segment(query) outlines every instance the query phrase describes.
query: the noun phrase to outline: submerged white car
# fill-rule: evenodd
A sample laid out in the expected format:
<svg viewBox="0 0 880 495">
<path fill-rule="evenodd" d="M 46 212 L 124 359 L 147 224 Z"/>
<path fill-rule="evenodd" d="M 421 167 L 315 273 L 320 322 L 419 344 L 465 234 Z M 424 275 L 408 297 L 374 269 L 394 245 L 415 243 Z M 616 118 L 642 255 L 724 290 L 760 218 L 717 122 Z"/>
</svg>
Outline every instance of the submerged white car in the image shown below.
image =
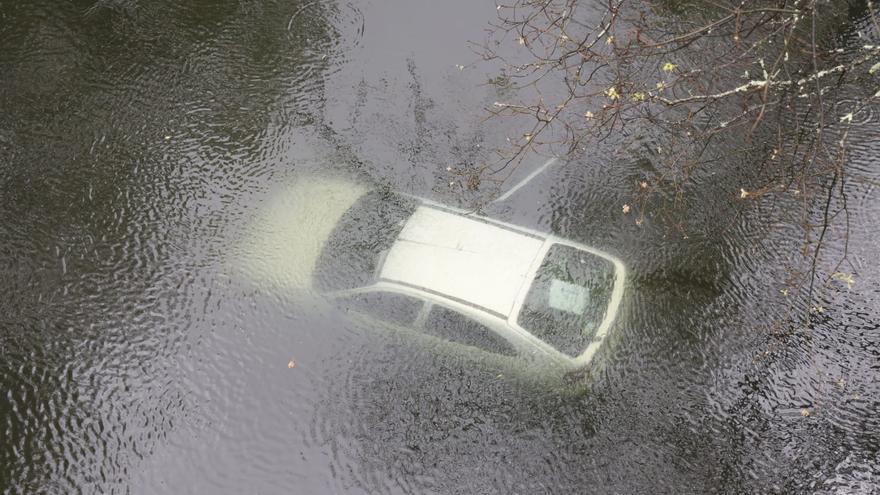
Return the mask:
<svg viewBox="0 0 880 495">
<path fill-rule="evenodd" d="M 374 189 L 342 180 L 310 178 L 300 181 L 276 195 L 245 244 L 242 256 L 248 276 L 291 294 L 317 295 L 356 317 L 380 326 L 414 332 L 445 343 L 526 361 L 529 365 L 569 372 L 585 368 L 605 344 L 617 316 L 624 290 L 625 267 L 617 257 L 592 247 L 439 204 L 426 199 Z"/>
</svg>

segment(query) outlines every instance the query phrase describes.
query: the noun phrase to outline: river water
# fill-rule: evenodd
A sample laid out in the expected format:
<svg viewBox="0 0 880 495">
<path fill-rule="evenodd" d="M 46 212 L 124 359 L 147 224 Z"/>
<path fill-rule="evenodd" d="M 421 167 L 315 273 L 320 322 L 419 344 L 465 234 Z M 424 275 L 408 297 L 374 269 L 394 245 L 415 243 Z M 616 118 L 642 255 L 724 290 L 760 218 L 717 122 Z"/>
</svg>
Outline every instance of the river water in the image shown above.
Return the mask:
<svg viewBox="0 0 880 495">
<path fill-rule="evenodd" d="M 0 1 L 0 465 L 2 493 L 868 493 L 880 490 L 880 267 L 875 263 L 880 232 L 880 106 L 875 102 L 854 115 L 845 191 L 849 226 L 847 242 L 840 222 L 830 229 L 818 268 L 825 278 L 837 270 L 854 276 L 852 285 L 834 279 L 820 291 L 813 316 L 788 324 L 788 310 L 810 310 L 784 294 L 787 269 L 799 251 L 802 232 L 785 212 L 799 205 L 797 197 L 744 203 L 738 193 L 748 176 L 746 158 L 694 177 L 685 199 L 692 206 L 674 228 L 650 215 L 639 225 L 621 210 L 639 181 L 651 177 L 650 142 L 620 150 L 609 140 L 563 162 L 487 213 L 503 220 L 568 237 L 616 253 L 629 267 L 618 351 L 606 372 L 588 393 L 571 396 L 523 387 L 489 367 L 459 362 L 397 337 L 364 331 L 338 315 L 247 282 L 234 271 L 236 248 L 277 187 L 313 173 L 345 174 L 465 208 L 498 191 L 490 182 L 473 192 L 447 169 L 477 163 L 506 136 L 522 132 L 511 123 L 485 119 L 484 109 L 500 98 L 494 87 L 483 84 L 495 69 L 478 61 L 466 42 L 482 40 L 496 5 L 469 1 L 260 2 Z M 868 20 L 857 18 L 836 42 L 853 51 Z M 835 103 L 841 112 L 872 88 L 853 86 Z M 820 218 L 823 203 L 807 211 Z"/>
</svg>

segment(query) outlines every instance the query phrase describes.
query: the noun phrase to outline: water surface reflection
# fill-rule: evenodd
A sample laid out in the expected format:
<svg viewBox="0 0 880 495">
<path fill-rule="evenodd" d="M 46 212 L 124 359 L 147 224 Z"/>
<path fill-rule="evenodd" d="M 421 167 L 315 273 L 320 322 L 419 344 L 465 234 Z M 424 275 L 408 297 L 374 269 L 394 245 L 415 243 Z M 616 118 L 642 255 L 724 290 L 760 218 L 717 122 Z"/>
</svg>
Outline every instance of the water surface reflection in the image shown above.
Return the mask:
<svg viewBox="0 0 880 495">
<path fill-rule="evenodd" d="M 236 247 L 276 185 L 327 169 L 467 206 L 490 191 L 463 192 L 445 169 L 474 162 L 513 129 L 481 124 L 482 108 L 499 97 L 486 87 L 474 90 L 491 69 L 474 69 L 464 39 L 478 39 L 494 5 L 407 3 L 318 4 L 103 2 L 0 4 L 0 223 L 0 358 L 3 491 L 8 492 L 195 492 L 486 493 L 551 492 L 642 493 L 870 491 L 880 484 L 878 474 L 878 274 L 872 261 L 878 232 L 877 118 L 862 118 L 853 129 L 847 190 L 851 230 L 848 244 L 831 235 L 825 268 L 846 248 L 855 285 L 833 281 L 822 294 L 823 312 L 793 328 L 774 327 L 790 306 L 784 293 L 785 267 L 799 246 L 799 226 L 766 203 L 743 207 L 736 197 L 750 158 L 731 158 L 729 166 L 696 174 L 684 200 L 693 206 L 675 229 L 650 215 L 640 226 L 620 211 L 638 181 L 653 177 L 649 153 L 605 143 L 571 158 L 506 203 L 486 208 L 495 216 L 616 252 L 630 267 L 620 353 L 589 393 L 571 396 L 518 386 L 489 365 L 464 363 L 391 335 L 369 333 L 334 314 L 240 279 L 228 269 Z M 842 44 L 858 42 L 846 32 Z"/>
</svg>

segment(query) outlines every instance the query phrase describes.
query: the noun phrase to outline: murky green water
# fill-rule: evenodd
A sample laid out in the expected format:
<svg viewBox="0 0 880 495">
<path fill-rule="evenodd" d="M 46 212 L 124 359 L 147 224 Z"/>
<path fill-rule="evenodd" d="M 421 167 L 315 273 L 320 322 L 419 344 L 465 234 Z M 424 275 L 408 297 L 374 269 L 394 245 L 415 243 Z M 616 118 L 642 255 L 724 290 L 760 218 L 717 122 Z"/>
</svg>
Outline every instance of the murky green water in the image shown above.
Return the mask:
<svg viewBox="0 0 880 495">
<path fill-rule="evenodd" d="M 880 234 L 880 107 L 875 103 L 855 115 L 847 181 L 850 240 L 830 234 L 822 265 L 829 273 L 845 249 L 855 284 L 834 283 L 821 293 L 823 312 L 779 338 L 772 329 L 786 315 L 785 268 L 799 248 L 797 221 L 785 215 L 798 199 L 743 204 L 736 195 L 748 176 L 748 158 L 731 157 L 725 165 L 695 176 L 685 199 L 691 206 L 680 230 L 649 216 L 641 226 L 620 211 L 641 179 L 652 176 L 649 136 L 642 147 L 618 148 L 609 141 L 567 161 L 487 213 L 508 222 L 551 232 L 616 253 L 629 267 L 618 354 L 590 393 L 570 397 L 500 379 L 497 368 L 436 353 L 397 336 L 371 333 L 326 309 L 262 288 L 235 275 L 234 253 L 276 188 L 306 174 L 334 172 L 444 202 L 469 206 L 492 190 L 467 191 L 446 168 L 478 162 L 506 135 L 521 131 L 496 121 L 483 122 L 483 110 L 500 96 L 483 83 L 493 68 L 477 64 L 465 41 L 481 39 L 496 6 L 478 2 L 138 2 L 103 0 L 94 2 L 0 2 L 0 485 L 5 493 L 699 493 L 711 492 L 864 493 L 880 490 L 880 325 L 880 273 L 875 262 Z M 842 112 L 870 88 L 851 87 L 834 107 Z M 837 40 L 846 49 L 858 45 L 859 20 Z"/>
</svg>

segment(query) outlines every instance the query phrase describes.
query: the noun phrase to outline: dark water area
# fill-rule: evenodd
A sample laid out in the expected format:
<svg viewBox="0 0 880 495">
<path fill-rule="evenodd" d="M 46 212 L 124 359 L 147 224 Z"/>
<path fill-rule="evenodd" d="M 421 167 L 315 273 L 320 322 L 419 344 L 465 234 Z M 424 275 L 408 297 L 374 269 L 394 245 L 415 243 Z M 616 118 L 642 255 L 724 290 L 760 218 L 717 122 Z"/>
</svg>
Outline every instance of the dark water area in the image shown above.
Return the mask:
<svg viewBox="0 0 880 495">
<path fill-rule="evenodd" d="M 479 62 L 466 41 L 482 39 L 496 5 L 483 2 L 129 2 L 0 2 L 0 482 L 1 493 L 871 493 L 880 491 L 880 269 L 875 263 L 880 233 L 880 101 L 870 98 L 880 83 L 846 86 L 829 106 L 836 119 L 853 111 L 846 177 L 836 184 L 847 197 L 846 211 L 828 232 L 818 266 L 823 280 L 838 272 L 852 275 L 852 284 L 833 277 L 809 304 L 785 290 L 790 268 L 802 245 L 800 196 L 742 202 L 738 191 L 750 187 L 750 158 L 726 153 L 737 144 L 719 141 L 713 153 L 727 162 L 694 175 L 682 199 L 690 206 L 673 225 L 649 214 L 639 223 L 621 211 L 641 181 L 654 176 L 653 161 L 665 151 L 648 130 L 639 145 L 621 149 L 611 138 L 561 162 L 508 200 L 485 209 L 500 220 L 556 234 L 612 252 L 626 262 L 628 275 L 615 358 L 587 393 L 569 395 L 508 381 L 492 365 L 440 354 L 393 334 L 372 333 L 330 310 L 252 283 L 235 270 L 238 247 L 278 186 L 318 172 L 352 177 L 465 208 L 498 192 L 491 183 L 470 191 L 449 168 L 477 163 L 519 128 L 500 120 L 485 121 L 485 109 L 506 96 L 484 83 L 498 68 Z M 859 48 L 870 21 L 858 17 L 834 39 L 845 57 Z M 813 220 L 822 218 L 825 203 L 807 209 Z M 786 319 L 792 310 L 809 318 Z"/>
</svg>

